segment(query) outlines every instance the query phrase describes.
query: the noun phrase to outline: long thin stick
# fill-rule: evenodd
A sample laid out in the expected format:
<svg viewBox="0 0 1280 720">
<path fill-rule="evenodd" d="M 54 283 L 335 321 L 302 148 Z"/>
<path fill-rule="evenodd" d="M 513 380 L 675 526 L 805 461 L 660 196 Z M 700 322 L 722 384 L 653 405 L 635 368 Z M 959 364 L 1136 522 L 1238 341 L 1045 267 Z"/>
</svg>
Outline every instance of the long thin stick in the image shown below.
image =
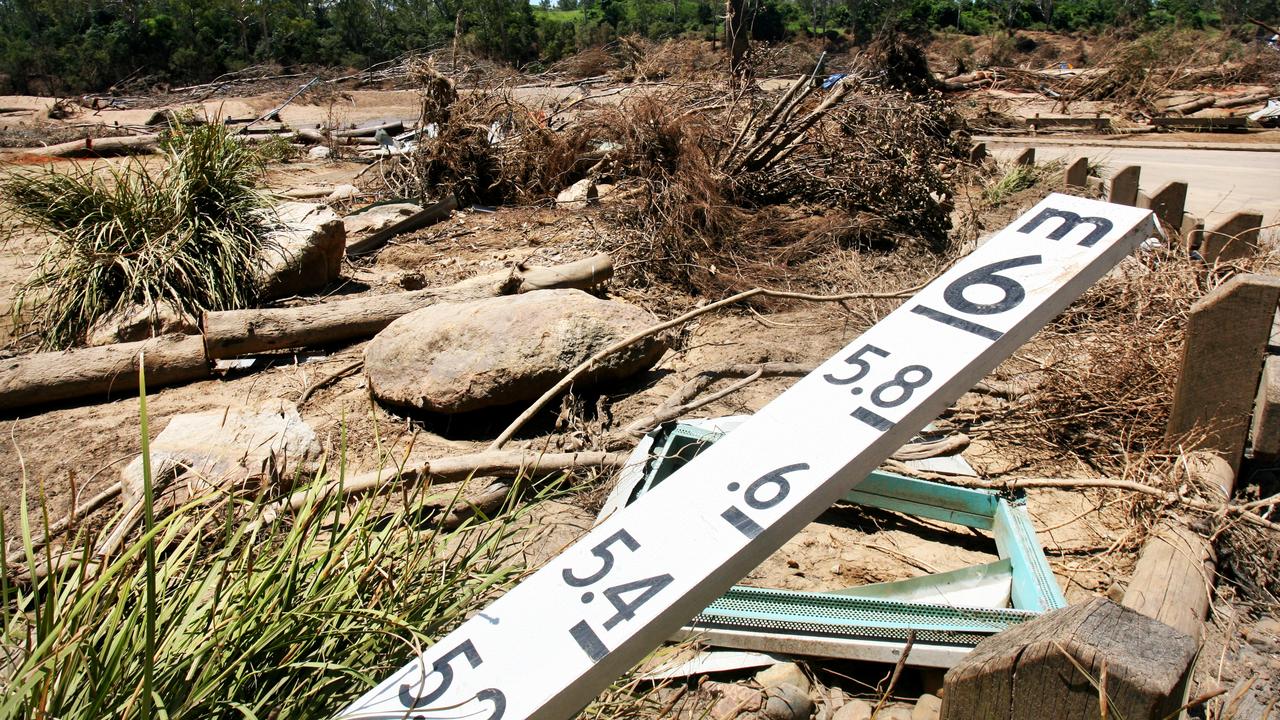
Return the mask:
<svg viewBox="0 0 1280 720">
<path fill-rule="evenodd" d="M 487 449 L 491 451 L 500 449 L 535 415 L 549 402 L 567 388 L 579 377 L 590 370 L 603 359 L 648 337 L 683 324 L 699 316 L 753 297 L 759 296 L 822 302 L 836 302 L 857 299 L 892 299 L 910 295 L 927 286 L 932 280 L 913 287 L 888 293 L 851 293 L 835 295 L 820 295 L 756 288 L 748 290 L 688 312 L 616 342 L 596 353 L 571 371 L 536 401 L 509 425 Z"/>
</svg>

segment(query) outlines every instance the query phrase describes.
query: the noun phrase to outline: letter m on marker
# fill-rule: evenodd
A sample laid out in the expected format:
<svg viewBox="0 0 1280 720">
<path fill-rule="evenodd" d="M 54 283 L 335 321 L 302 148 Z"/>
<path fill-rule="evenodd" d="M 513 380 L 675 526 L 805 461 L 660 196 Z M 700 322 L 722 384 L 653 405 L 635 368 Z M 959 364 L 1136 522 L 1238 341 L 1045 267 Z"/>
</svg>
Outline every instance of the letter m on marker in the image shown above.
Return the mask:
<svg viewBox="0 0 1280 720">
<path fill-rule="evenodd" d="M 1079 245 L 1085 247 L 1090 247 L 1103 238 L 1114 228 L 1113 223 L 1108 219 L 1100 217 L 1083 217 L 1073 212 L 1051 208 L 1047 208 L 1017 229 L 1019 233 L 1030 234 L 1047 221 L 1056 218 L 1062 221 L 1058 226 L 1048 233 L 1047 238 L 1054 240 L 1061 240 L 1077 227 L 1083 225 L 1091 225 L 1092 229 L 1088 235 Z"/>
</svg>

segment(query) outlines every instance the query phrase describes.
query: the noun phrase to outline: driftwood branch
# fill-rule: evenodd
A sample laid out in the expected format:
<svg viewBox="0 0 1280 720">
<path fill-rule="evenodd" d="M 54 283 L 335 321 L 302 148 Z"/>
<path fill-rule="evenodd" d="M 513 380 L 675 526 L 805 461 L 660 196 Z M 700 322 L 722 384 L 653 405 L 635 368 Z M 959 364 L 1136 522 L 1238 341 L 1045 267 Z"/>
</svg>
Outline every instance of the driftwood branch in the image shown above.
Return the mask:
<svg viewBox="0 0 1280 720">
<path fill-rule="evenodd" d="M 571 371 L 538 399 L 506 428 L 489 447 L 490 451 L 500 449 L 535 415 L 550 401 L 570 386 L 578 378 L 592 369 L 595 365 L 606 357 L 644 339 L 681 325 L 699 316 L 756 296 L 823 302 L 838 302 L 856 299 L 888 299 L 904 297 L 913 294 L 927 285 L 927 282 L 914 287 L 886 293 L 852 293 L 833 295 L 820 295 L 755 288 L 690 311 L 618 341 L 596 353 Z"/>
</svg>

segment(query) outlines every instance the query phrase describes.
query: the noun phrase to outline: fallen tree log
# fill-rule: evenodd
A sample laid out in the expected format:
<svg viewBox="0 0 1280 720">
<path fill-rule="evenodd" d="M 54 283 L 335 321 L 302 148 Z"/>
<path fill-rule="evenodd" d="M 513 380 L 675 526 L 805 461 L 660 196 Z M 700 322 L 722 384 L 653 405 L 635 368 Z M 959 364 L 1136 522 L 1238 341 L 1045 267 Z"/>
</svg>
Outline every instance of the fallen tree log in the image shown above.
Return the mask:
<svg viewBox="0 0 1280 720">
<path fill-rule="evenodd" d="M 1169 106 L 1165 112 L 1178 114 L 1187 115 L 1213 106 L 1216 100 L 1211 96 L 1202 96 L 1190 101 L 1180 104 Z"/>
<path fill-rule="evenodd" d="M 1265 104 L 1268 99 L 1273 96 L 1268 92 L 1261 92 L 1244 95 L 1224 98 L 1216 98 L 1213 107 L 1226 109 L 1254 105 Z"/>
<path fill-rule="evenodd" d="M 29 154 L 33 155 L 55 157 L 87 157 L 134 153 L 152 153 L 158 146 L 159 135 L 149 134 L 149 135 L 97 138 L 87 137 L 83 139 L 61 143 L 31 150 Z"/>
<path fill-rule="evenodd" d="M 251 528 L 271 523 L 283 512 L 297 510 L 308 504 L 336 495 L 347 498 L 369 494 L 378 494 L 431 480 L 435 483 L 464 482 L 474 477 L 490 477 L 509 478 L 519 476 L 536 480 L 546 476 L 576 469 L 617 467 L 625 462 L 628 454 L 601 452 L 548 453 L 536 451 L 491 451 L 431 460 L 419 466 L 396 472 L 394 468 L 366 473 L 341 481 L 297 492 L 274 504 L 265 508 Z M 422 505 L 452 510 L 447 517 L 458 516 L 460 508 L 473 507 L 490 511 L 495 500 L 500 504 L 510 490 L 510 483 L 499 480 L 472 494 L 442 495 L 422 500 Z"/>
<path fill-rule="evenodd" d="M 227 358 L 266 351 L 323 345 L 372 336 L 399 317 L 419 309 L 442 302 L 457 302 L 552 288 L 589 288 L 608 280 L 613 274 L 612 260 L 606 255 L 598 255 L 561 266 L 519 268 L 469 279 L 447 287 L 383 295 L 295 308 L 242 310 L 205 313 L 202 324 L 206 353 L 210 359 Z"/>
<path fill-rule="evenodd" d="M 404 125 L 402 121 L 393 121 L 375 125 L 362 127 L 346 130 L 336 130 L 331 133 L 334 137 L 346 138 L 371 137 L 375 136 L 378 130 L 383 130 L 389 135 L 394 135 L 404 131 Z"/>
<path fill-rule="evenodd" d="M 0 361 L 0 408 L 10 411 L 18 408 L 95 395 L 101 400 L 135 394 L 138 386 L 138 359 L 141 354 L 145 359 L 147 383 L 152 387 L 191 381 L 210 376 L 210 368 L 202 339 L 196 336 L 168 335 L 137 342 L 36 354 Z"/>
</svg>

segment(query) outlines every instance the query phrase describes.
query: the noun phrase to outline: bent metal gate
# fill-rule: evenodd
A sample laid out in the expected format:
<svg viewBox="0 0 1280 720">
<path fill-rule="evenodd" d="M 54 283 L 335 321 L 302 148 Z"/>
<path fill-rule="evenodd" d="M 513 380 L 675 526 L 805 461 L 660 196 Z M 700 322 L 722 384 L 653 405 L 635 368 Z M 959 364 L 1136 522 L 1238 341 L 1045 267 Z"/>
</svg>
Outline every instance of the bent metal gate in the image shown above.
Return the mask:
<svg viewBox="0 0 1280 720">
<path fill-rule="evenodd" d="M 909 438 L 995 367 L 1145 239 L 1159 233 L 1149 211 L 1057 194 L 1052 194 L 657 487 L 600 524 L 571 547 L 344 710 L 339 718 L 472 718 L 476 720 L 567 719 L 852 488 Z"/>
</svg>

